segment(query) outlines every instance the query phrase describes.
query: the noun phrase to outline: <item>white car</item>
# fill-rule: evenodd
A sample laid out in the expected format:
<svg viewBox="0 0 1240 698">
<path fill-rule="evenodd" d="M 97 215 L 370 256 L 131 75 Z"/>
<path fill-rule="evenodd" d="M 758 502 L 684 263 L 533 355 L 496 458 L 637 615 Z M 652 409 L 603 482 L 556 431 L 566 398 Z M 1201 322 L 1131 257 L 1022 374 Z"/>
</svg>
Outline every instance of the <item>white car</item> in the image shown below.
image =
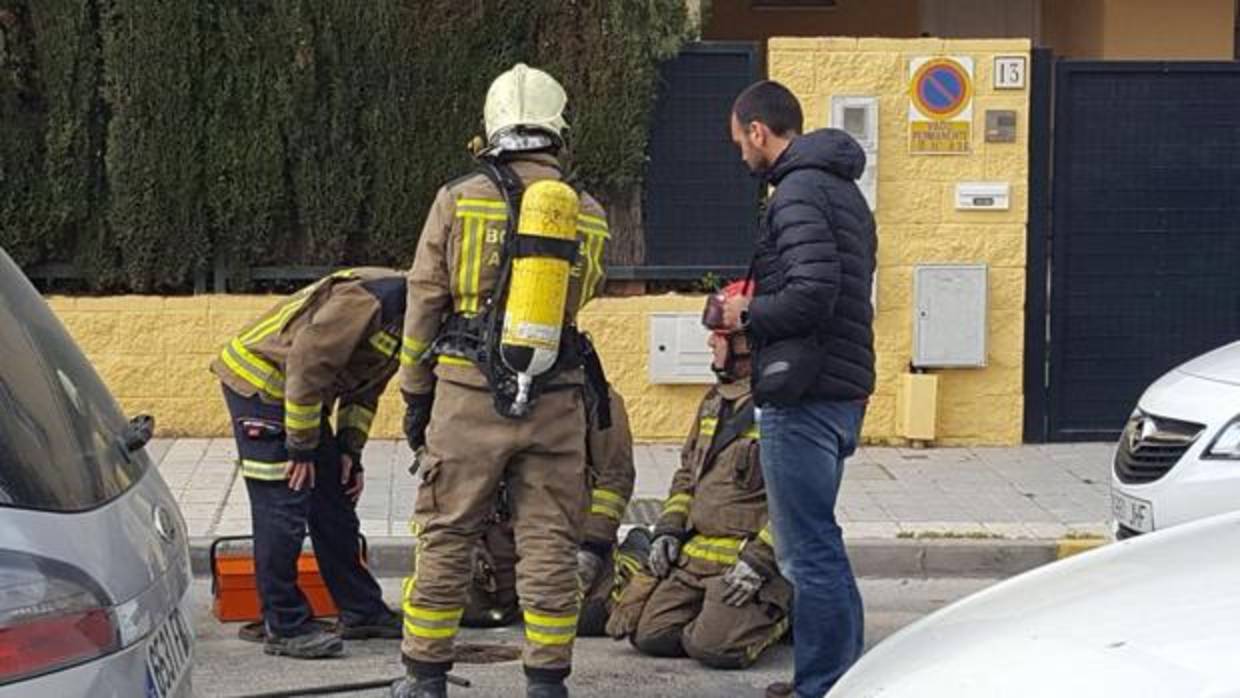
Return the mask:
<svg viewBox="0 0 1240 698">
<path fill-rule="evenodd" d="M 1112 471 L 1112 513 L 1116 536 L 1121 539 L 1225 512 L 1240 510 L 1240 341 L 1223 347 L 1189 361 L 1155 381 L 1142 396 L 1117 445 Z"/>
<path fill-rule="evenodd" d="M 967 598 L 905 628 L 870 650 L 835 686 L 827 698 L 1234 698 L 1240 695 L 1240 560 L 1240 513 L 1232 513 L 1117 543 L 1025 573 Z"/>
</svg>

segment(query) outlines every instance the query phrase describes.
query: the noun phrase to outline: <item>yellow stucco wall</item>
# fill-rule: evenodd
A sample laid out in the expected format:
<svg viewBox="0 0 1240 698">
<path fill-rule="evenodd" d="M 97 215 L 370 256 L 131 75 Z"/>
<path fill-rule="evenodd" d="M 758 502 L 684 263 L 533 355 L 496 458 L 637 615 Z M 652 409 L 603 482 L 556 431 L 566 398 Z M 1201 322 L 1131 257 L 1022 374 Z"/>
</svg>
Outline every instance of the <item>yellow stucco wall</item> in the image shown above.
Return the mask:
<svg viewBox="0 0 1240 698">
<path fill-rule="evenodd" d="M 70 331 L 128 413 L 148 412 L 155 415 L 160 436 L 216 436 L 227 434 L 228 424 L 217 381 L 206 369 L 222 345 L 242 327 L 278 300 L 271 296 L 203 296 L 180 298 L 122 296 L 105 298 L 50 297 L 49 303 Z M 702 297 L 669 295 L 631 298 L 605 298 L 592 303 L 581 316 L 581 325 L 595 337 L 612 381 L 627 399 L 636 437 L 644 441 L 679 441 L 685 436 L 704 385 L 649 385 L 646 348 L 648 343 L 649 313 L 657 311 L 701 312 Z M 380 408 L 375 427 L 376 437 L 399 438 L 399 418 L 403 411 L 394 381 Z"/>
<path fill-rule="evenodd" d="M 991 82 L 994 55 L 1029 55 L 1027 39 L 986 40 L 801 38 L 777 38 L 770 41 L 770 77 L 785 84 L 796 93 L 804 106 L 807 130 L 827 125 L 831 95 L 880 96 L 879 181 L 876 217 L 880 231 L 876 332 L 879 378 L 864 428 L 867 439 L 887 440 L 897 435 L 895 418 L 899 378 L 911 359 L 913 314 L 912 279 L 915 264 L 937 262 L 982 263 L 989 265 L 988 367 L 982 369 L 938 370 L 938 442 L 945 443 L 1018 444 L 1022 433 L 1023 396 L 1022 385 L 1028 163 L 1027 146 L 1028 90 L 995 92 Z M 936 55 L 970 55 L 975 63 L 972 150 L 968 155 L 909 155 L 908 150 L 909 58 Z M 956 211 L 953 203 L 957 181 L 1007 181 L 1011 188 L 1011 205 L 1008 211 Z M 1012 109 L 1018 112 L 1016 143 L 994 144 L 984 142 L 986 109 Z"/>
<path fill-rule="evenodd" d="M 884 442 L 898 439 L 895 417 L 899 377 L 910 359 L 912 338 L 912 271 L 919 262 L 986 262 L 989 266 L 989 366 L 983 369 L 939 371 L 938 441 L 942 443 L 1011 444 L 1021 437 L 1025 229 L 1027 210 L 1027 92 L 997 94 L 991 87 L 991 57 L 996 53 L 1028 53 L 1027 40 L 976 41 L 836 39 L 776 39 L 771 42 L 770 64 L 773 77 L 788 84 L 803 100 L 809 127 L 824 126 L 831 94 L 880 95 L 878 316 L 876 322 L 879 382 L 865 425 L 866 440 Z M 106 298 L 51 298 L 52 305 L 129 413 L 148 411 L 157 416 L 160 435 L 225 435 L 228 426 L 217 383 L 206 368 L 219 348 L 244 325 L 276 301 L 272 296 L 206 296 L 175 298 L 125 296 Z M 600 299 L 582 313 L 581 325 L 594 336 L 610 377 L 629 403 L 635 435 L 642 441 L 681 441 L 705 386 L 649 384 L 647 358 L 650 313 L 701 310 L 701 296 L 663 296 Z M 976 64 L 972 154 L 965 156 L 911 156 L 907 154 L 907 62 L 912 55 L 961 54 L 973 56 Z M 1001 212 L 957 212 L 952 204 L 957 180 L 1002 180 L 1012 184 L 1012 209 Z M 983 140 L 985 109 L 1010 107 L 1019 113 L 1019 135 L 1016 144 L 985 144 Z M 382 404 L 376 424 L 375 436 L 398 437 L 401 406 L 394 385 Z"/>
</svg>

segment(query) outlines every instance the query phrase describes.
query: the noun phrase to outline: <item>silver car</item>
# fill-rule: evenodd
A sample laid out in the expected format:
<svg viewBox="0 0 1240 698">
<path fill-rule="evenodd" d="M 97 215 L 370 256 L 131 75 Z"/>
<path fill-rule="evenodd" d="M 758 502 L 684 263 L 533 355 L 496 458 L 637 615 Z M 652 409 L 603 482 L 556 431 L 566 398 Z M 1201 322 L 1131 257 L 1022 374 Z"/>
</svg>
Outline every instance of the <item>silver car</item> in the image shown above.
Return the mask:
<svg viewBox="0 0 1240 698">
<path fill-rule="evenodd" d="M 8 255 L 0 250 L 0 698 L 39 696 L 141 697 L 191 696 L 190 678 L 194 643 L 190 622 L 190 565 L 185 524 L 171 493 L 144 450 L 152 427 L 149 417 L 126 421 L 108 390 L 49 308 Z"/>
</svg>

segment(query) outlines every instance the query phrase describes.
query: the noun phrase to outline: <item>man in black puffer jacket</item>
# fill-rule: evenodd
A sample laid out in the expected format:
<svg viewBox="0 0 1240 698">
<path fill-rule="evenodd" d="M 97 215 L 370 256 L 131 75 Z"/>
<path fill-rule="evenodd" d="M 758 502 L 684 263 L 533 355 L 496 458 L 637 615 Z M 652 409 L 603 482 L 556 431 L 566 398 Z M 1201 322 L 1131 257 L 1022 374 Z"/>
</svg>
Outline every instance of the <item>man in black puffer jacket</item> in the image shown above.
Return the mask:
<svg viewBox="0 0 1240 698">
<path fill-rule="evenodd" d="M 725 322 L 739 322 L 756 342 L 753 391 L 760 409 L 760 445 L 779 568 L 794 587 L 795 674 L 793 684 L 773 684 L 767 696 L 821 697 L 862 653 L 864 628 L 862 603 L 834 514 L 845 459 L 855 451 L 867 400 L 875 383 L 871 292 L 877 245 L 874 219 L 855 181 L 865 169 L 865 156 L 860 146 L 842 130 L 824 129 L 802 135 L 802 110 L 794 95 L 781 84 L 765 80 L 746 89 L 733 103 L 731 134 L 749 168 L 773 186 L 753 264 L 756 287 L 753 298 L 733 298 L 725 308 Z"/>
</svg>

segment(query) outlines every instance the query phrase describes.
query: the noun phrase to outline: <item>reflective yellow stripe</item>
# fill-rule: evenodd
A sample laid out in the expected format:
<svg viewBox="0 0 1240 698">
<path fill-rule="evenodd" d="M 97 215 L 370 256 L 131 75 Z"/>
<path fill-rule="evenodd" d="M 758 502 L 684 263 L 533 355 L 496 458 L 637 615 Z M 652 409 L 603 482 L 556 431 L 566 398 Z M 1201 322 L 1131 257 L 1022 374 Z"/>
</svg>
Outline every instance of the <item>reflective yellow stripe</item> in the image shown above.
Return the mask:
<svg viewBox="0 0 1240 698">
<path fill-rule="evenodd" d="M 702 417 L 699 423 L 699 433 L 704 436 L 713 436 L 716 432 L 718 421 L 717 417 Z"/>
<path fill-rule="evenodd" d="M 464 218 L 463 225 L 460 250 L 454 277 L 452 293 L 454 298 L 462 299 L 466 292 L 467 285 L 468 263 L 473 223 L 472 219 Z M 458 307 L 458 310 L 463 309 L 463 305 Z"/>
<path fill-rule="evenodd" d="M 525 632 L 528 641 L 544 645 L 562 645 L 571 644 L 575 638 L 578 621 L 577 614 L 561 616 L 551 616 L 539 614 L 529 611 L 524 611 Z"/>
<path fill-rule="evenodd" d="M 310 291 L 318 285 L 317 283 L 300 291 L 300 297 L 295 297 L 268 318 L 261 321 L 248 331 L 240 336 L 241 341 L 248 344 L 262 339 L 283 327 L 288 318 L 303 306 L 308 299 Z"/>
<path fill-rule="evenodd" d="M 402 343 L 396 337 L 385 331 L 381 330 L 371 335 L 368 341 L 378 352 L 388 357 L 396 353 Z"/>
<path fill-rule="evenodd" d="M 783 617 L 774 627 L 764 640 L 751 646 L 746 649 L 746 655 L 749 661 L 755 661 L 760 653 L 780 639 L 787 632 L 789 625 L 789 620 Z"/>
<path fill-rule="evenodd" d="M 464 214 L 463 218 L 462 244 L 457 275 L 458 295 L 458 311 L 468 314 L 476 314 L 478 307 L 478 293 L 484 236 L 484 219 L 476 214 Z"/>
<path fill-rule="evenodd" d="M 774 539 L 768 524 L 761 529 L 758 535 L 758 539 L 762 542 L 773 548 L 774 546 Z"/>
<path fill-rule="evenodd" d="M 756 440 L 760 438 L 760 431 L 759 426 L 755 424 L 746 430 L 742 435 L 743 438 Z"/>
<path fill-rule="evenodd" d="M 340 409 L 337 419 L 337 425 L 340 430 L 348 428 L 356 429 L 364 434 L 369 434 L 375 416 L 375 412 L 361 405 L 346 405 Z"/>
<path fill-rule="evenodd" d="M 270 462 L 242 459 L 240 460 L 242 475 L 245 477 L 258 480 L 275 481 L 287 479 L 286 473 L 288 462 Z"/>
<path fill-rule="evenodd" d="M 592 494 L 591 514 L 601 515 L 618 521 L 622 519 L 627 503 L 625 499 L 620 495 L 605 489 L 593 489 Z"/>
<path fill-rule="evenodd" d="M 689 512 L 689 508 L 693 500 L 692 495 L 682 493 L 671 496 L 665 501 L 662 513 L 665 515 L 669 514 L 678 513 L 687 515 Z"/>
<path fill-rule="evenodd" d="M 739 558 L 739 552 L 744 543 L 744 539 L 729 537 L 712 537 L 696 535 L 687 542 L 683 549 L 684 554 L 691 557 L 727 565 L 735 564 Z"/>
<path fill-rule="evenodd" d="M 609 229 L 607 221 L 603 218 L 583 213 L 579 213 L 578 218 L 578 224 L 579 228 L 589 231 L 597 235 L 600 235 L 605 238 L 609 238 Z"/>
<path fill-rule="evenodd" d="M 409 602 L 406 602 L 403 607 L 406 614 L 409 617 L 432 622 L 448 620 L 458 620 L 463 616 L 464 608 L 438 609 L 434 609 L 416 606 Z"/>
<path fill-rule="evenodd" d="M 470 272 L 471 287 L 470 292 L 471 296 L 469 312 L 477 314 L 479 307 L 480 297 L 480 279 L 485 247 L 485 221 L 480 218 L 476 221 L 475 230 L 475 240 Z"/>
<path fill-rule="evenodd" d="M 402 337 L 401 346 L 401 353 L 400 362 L 404 365 L 412 365 L 419 362 L 429 347 L 429 343 L 420 341 L 406 335 Z"/>
<path fill-rule="evenodd" d="M 260 390 L 278 398 L 283 398 L 284 376 L 274 365 L 247 349 L 238 338 L 233 338 L 221 353 L 220 358 L 232 371 L 244 380 Z"/>
<path fill-rule="evenodd" d="M 465 358 L 451 355 L 442 355 L 438 357 L 437 361 L 446 365 L 470 367 L 474 366 L 472 362 Z"/>
<path fill-rule="evenodd" d="M 284 421 L 286 428 L 293 430 L 302 430 L 318 428 L 321 420 L 322 403 L 304 404 L 296 403 L 286 399 L 284 404 L 285 410 Z"/>
<path fill-rule="evenodd" d="M 579 227 L 579 233 L 583 238 L 583 247 L 585 251 L 585 271 L 582 284 L 581 301 L 582 307 L 594 296 L 598 283 L 604 276 L 602 260 L 602 254 L 605 241 L 607 237 L 605 232 L 602 234 Z"/>
<path fill-rule="evenodd" d="M 412 636 L 430 639 L 440 639 L 451 638 L 456 635 L 459 629 L 459 624 L 464 612 L 464 608 L 446 609 L 432 609 L 415 606 L 410 601 L 405 601 L 402 606 L 404 613 L 404 628 Z"/>
<path fill-rule="evenodd" d="M 497 199 L 467 198 L 459 198 L 456 203 L 456 210 L 459 216 L 462 212 L 467 212 L 486 213 L 493 214 L 497 212 L 502 213 L 506 216 L 507 212 L 507 205 L 503 200 Z"/>
<path fill-rule="evenodd" d="M 619 512 L 605 505 L 593 504 L 590 510 L 590 514 L 595 515 L 602 516 L 619 522 L 623 517 L 623 512 Z"/>
</svg>

